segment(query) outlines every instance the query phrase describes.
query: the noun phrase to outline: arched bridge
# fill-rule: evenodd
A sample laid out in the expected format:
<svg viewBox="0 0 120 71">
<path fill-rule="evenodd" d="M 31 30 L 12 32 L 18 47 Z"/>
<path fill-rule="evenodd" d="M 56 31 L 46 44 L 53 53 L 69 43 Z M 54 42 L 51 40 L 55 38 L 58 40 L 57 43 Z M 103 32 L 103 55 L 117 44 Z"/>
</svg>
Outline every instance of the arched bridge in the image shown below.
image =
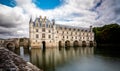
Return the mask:
<svg viewBox="0 0 120 71">
<path fill-rule="evenodd" d="M 13 51 L 16 47 L 16 43 L 15 45 L 16 42 L 13 40 L 5 40 L 3 46 L 4 44 L 4 47 L 8 49 Z"/>
</svg>

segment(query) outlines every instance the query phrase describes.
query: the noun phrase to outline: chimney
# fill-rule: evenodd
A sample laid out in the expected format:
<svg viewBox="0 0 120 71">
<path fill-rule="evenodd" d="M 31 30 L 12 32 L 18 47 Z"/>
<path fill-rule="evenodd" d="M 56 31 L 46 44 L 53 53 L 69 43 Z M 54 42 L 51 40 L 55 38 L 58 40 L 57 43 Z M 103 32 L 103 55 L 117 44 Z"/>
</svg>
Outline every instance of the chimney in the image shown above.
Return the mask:
<svg viewBox="0 0 120 71">
<path fill-rule="evenodd" d="M 54 26 L 55 24 L 55 19 L 52 19 L 52 22 Z"/>
<path fill-rule="evenodd" d="M 90 26 L 90 32 L 92 32 L 92 26 Z"/>
</svg>

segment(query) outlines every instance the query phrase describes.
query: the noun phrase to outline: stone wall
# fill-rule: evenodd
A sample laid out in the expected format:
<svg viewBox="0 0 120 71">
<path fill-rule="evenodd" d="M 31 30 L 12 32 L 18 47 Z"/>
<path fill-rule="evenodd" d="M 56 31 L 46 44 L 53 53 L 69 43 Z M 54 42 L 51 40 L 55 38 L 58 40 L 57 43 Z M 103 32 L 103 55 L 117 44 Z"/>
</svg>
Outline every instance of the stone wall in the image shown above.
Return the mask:
<svg viewBox="0 0 120 71">
<path fill-rule="evenodd" d="M 24 61 L 22 58 L 11 51 L 10 51 L 7 49 L 3 47 L 0 47 L 0 71 L 43 71 L 41 70 L 29 62 Z"/>
</svg>

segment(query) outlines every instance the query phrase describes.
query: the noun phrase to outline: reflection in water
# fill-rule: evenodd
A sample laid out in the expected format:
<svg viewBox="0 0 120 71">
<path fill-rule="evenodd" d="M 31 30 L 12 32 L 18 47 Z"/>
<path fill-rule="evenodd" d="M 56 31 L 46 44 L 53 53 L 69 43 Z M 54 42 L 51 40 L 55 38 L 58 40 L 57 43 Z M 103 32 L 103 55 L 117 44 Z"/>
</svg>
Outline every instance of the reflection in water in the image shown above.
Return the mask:
<svg viewBox="0 0 120 71">
<path fill-rule="evenodd" d="M 45 71 L 120 71 L 120 59 L 117 59 L 112 57 L 100 55 L 94 53 L 94 47 L 80 47 L 76 48 L 72 47 L 71 48 L 67 48 L 55 49 L 46 49 L 46 51 L 42 51 L 41 49 L 31 49 L 31 50 L 20 48 L 20 50 L 16 50 L 15 52 L 20 55 L 27 61 L 29 61 L 38 67 L 44 70 Z M 21 51 L 23 50 L 24 52 Z"/>
<path fill-rule="evenodd" d="M 14 52 L 19 55 L 26 61 L 30 61 L 30 50 L 26 48 L 25 50 L 24 47 L 20 47 L 19 50 L 17 47 L 17 50 L 16 48 Z"/>
<path fill-rule="evenodd" d="M 32 63 L 40 68 L 44 69 L 44 71 L 55 71 L 55 67 L 63 64 L 71 60 L 81 56 L 88 55 L 93 55 L 93 48 L 85 47 L 87 48 L 77 48 L 73 49 L 75 48 L 63 49 L 60 50 L 56 49 L 48 49 L 44 52 L 41 51 L 43 50 L 37 49 L 32 49 L 31 52 L 31 61 Z"/>
<path fill-rule="evenodd" d="M 24 48 L 22 47 L 20 47 L 20 56 L 23 57 L 24 57 Z"/>
</svg>

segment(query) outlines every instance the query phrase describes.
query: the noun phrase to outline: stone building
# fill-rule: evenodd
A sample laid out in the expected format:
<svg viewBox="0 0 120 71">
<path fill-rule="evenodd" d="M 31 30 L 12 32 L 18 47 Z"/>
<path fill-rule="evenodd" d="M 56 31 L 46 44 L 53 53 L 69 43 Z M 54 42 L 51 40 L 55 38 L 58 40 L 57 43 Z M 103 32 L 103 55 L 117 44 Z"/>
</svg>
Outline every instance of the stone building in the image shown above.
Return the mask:
<svg viewBox="0 0 120 71">
<path fill-rule="evenodd" d="M 49 48 L 56 47 L 62 47 L 77 46 L 75 47 L 82 46 L 93 46 L 94 44 L 94 33 L 92 31 L 92 26 L 89 27 L 91 28 L 85 28 L 72 26 L 60 25 L 55 23 L 55 20 L 50 21 L 50 19 L 49 21 L 46 17 L 42 18 L 41 15 L 38 19 L 37 17 L 33 22 L 32 18 L 30 19 L 29 24 L 29 32 L 30 42 L 30 46 L 33 48 L 40 48 L 45 47 Z"/>
</svg>

